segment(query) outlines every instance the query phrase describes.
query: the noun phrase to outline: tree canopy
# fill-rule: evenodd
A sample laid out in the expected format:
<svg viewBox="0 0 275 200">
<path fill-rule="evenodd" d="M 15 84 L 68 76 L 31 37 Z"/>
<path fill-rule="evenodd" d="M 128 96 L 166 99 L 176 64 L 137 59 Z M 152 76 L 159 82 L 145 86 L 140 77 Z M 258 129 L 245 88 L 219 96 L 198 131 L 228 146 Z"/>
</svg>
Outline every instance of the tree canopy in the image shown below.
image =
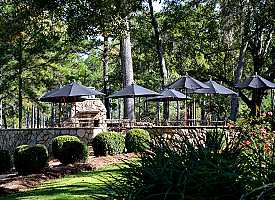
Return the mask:
<svg viewBox="0 0 275 200">
<path fill-rule="evenodd" d="M 120 89 L 123 85 L 123 79 L 126 79 L 122 66 L 124 66 L 123 55 L 125 49 L 130 47 L 133 76 L 134 81 L 151 89 L 158 90 L 162 88 L 164 84 L 169 84 L 187 72 L 191 75 L 203 81 L 209 80 L 210 75 L 214 80 L 221 81 L 230 88 L 256 72 L 271 81 L 275 79 L 274 52 L 274 20 L 272 14 L 274 2 L 269 0 L 255 1 L 215 1 L 165 0 L 161 1 L 135 0 L 128 1 L 122 0 L 86 0 L 82 1 L 74 0 L 63 1 L 59 0 L 45 0 L 41 1 L 29 0 L 9 0 L 0 2 L 0 99 L 3 106 L 5 126 L 23 127 L 25 115 L 30 112 L 32 106 L 38 107 L 45 114 L 49 112 L 49 108 L 38 101 L 38 97 L 48 90 L 60 85 L 74 81 L 109 92 Z M 267 91 L 262 91 L 258 94 L 248 91 L 240 91 L 241 108 L 246 104 L 254 113 L 262 103 Z M 232 115 L 234 119 L 237 115 L 238 105 L 237 99 L 232 99 Z M 156 4 L 161 8 L 159 12 L 153 8 Z M 131 43 L 123 46 L 122 39 Z M 223 106 L 230 107 L 229 102 Z M 125 37 L 128 33 L 130 38 Z"/>
</svg>

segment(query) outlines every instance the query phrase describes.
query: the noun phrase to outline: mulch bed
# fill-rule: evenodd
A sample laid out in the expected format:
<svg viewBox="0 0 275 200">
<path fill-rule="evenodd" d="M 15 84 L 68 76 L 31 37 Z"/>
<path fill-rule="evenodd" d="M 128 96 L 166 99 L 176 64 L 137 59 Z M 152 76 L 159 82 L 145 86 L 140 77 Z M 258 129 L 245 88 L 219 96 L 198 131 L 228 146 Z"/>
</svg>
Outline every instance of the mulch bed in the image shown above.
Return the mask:
<svg viewBox="0 0 275 200">
<path fill-rule="evenodd" d="M 35 187 L 39 185 L 43 182 L 47 180 L 63 177 L 64 175 L 73 174 L 83 171 L 89 171 L 99 169 L 107 165 L 120 163 L 121 162 L 126 161 L 136 156 L 135 154 L 132 153 L 128 154 L 124 154 L 112 156 L 100 157 L 89 157 L 87 163 L 76 163 L 78 164 L 64 166 L 57 160 L 51 160 L 49 163 L 49 167 L 39 174 L 34 174 L 23 176 L 15 174 L 17 173 L 7 175 L 5 176 L 1 175 L 0 180 L 0 196 L 2 196 L 13 193 L 18 192 L 25 191 L 31 188 Z"/>
</svg>

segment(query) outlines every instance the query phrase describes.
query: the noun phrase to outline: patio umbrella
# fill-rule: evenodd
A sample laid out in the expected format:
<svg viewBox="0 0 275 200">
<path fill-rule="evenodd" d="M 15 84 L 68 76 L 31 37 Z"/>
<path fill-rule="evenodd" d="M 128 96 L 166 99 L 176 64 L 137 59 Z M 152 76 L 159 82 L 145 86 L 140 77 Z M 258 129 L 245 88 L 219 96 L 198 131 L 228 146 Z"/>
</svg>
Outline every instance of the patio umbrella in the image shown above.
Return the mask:
<svg viewBox="0 0 275 200">
<path fill-rule="evenodd" d="M 274 96 L 272 88 L 273 89 L 275 88 L 275 84 L 260 76 L 256 74 L 248 78 L 242 83 L 236 85 L 236 88 L 244 89 L 244 88 L 248 89 L 252 89 L 256 91 L 256 94 L 254 95 L 258 95 L 259 90 L 264 89 L 271 89 L 271 98 L 272 102 L 271 101 L 272 107 L 272 112 L 274 107 L 273 102 L 273 96 Z M 255 104 L 255 113 L 256 115 L 260 113 L 260 107 Z"/>
<path fill-rule="evenodd" d="M 100 95 L 104 95 L 104 94 L 94 89 L 89 88 L 73 82 L 73 83 L 68 84 L 60 88 L 56 88 L 46 93 L 39 98 L 40 101 L 49 102 L 74 102 L 83 101 L 86 99 L 84 98 L 80 98 L 83 96 Z"/>
<path fill-rule="evenodd" d="M 133 83 L 132 84 L 127 86 L 121 90 L 116 92 L 108 97 L 111 98 L 129 98 L 142 97 L 146 97 L 159 96 L 160 94 L 149 89 L 143 87 Z M 135 99 L 134 101 L 134 112 L 135 110 Z"/>
<path fill-rule="evenodd" d="M 169 101 L 176 101 L 177 103 L 177 122 L 179 119 L 179 100 L 190 99 L 192 99 L 191 98 L 180 92 L 174 89 L 165 89 L 159 93 L 162 96 L 151 97 L 146 100 L 151 101 L 160 101 L 167 102 L 167 103 L 169 107 Z M 169 118 L 169 108 L 167 113 L 166 111 L 167 119 L 166 117 L 167 122 Z M 158 116 L 158 122 L 159 120 L 159 106 L 157 110 Z"/>
<path fill-rule="evenodd" d="M 60 88 L 56 88 L 46 93 L 38 99 L 41 101 L 48 102 L 59 103 L 59 109 L 61 109 L 61 103 L 76 102 L 86 101 L 84 100 L 86 99 L 81 97 L 85 96 L 98 95 L 102 95 L 104 94 L 94 89 L 89 88 L 74 82 L 69 84 L 68 84 Z"/>
<path fill-rule="evenodd" d="M 195 93 L 208 94 L 210 95 L 210 103 L 209 108 L 211 111 L 211 95 L 215 94 L 230 95 L 237 95 L 237 93 L 227 88 L 220 84 L 219 84 L 211 79 L 208 81 L 204 83 L 210 88 L 204 89 L 199 89 L 194 91 Z M 219 112 L 218 115 L 219 117 Z"/>
<path fill-rule="evenodd" d="M 187 74 L 183 76 L 179 79 L 167 87 L 171 88 L 182 89 L 197 90 L 195 89 L 210 88 L 207 85 L 195 79 Z"/>
<path fill-rule="evenodd" d="M 196 93 L 211 94 L 215 94 L 232 95 L 237 95 L 237 93 L 227 88 L 220 84 L 219 84 L 211 79 L 208 81 L 204 83 L 210 88 L 208 88 L 198 89 L 194 91 Z"/>
<path fill-rule="evenodd" d="M 116 92 L 113 94 L 108 97 L 110 98 L 127 98 L 142 97 L 157 96 L 161 95 L 160 94 L 151 90 L 135 84 L 134 83 L 128 86 L 127 86 L 121 90 Z"/>
<path fill-rule="evenodd" d="M 256 74 L 257 75 L 253 75 L 245 80 L 244 82 L 236 85 L 236 88 L 242 88 L 259 89 L 270 89 L 275 88 L 275 84 L 260 76 Z"/>
<path fill-rule="evenodd" d="M 188 91 L 192 91 L 191 92 L 194 90 L 206 88 L 210 88 L 207 85 L 197 80 L 190 76 L 186 73 L 187 74 L 183 76 L 179 79 L 173 83 L 169 86 L 168 86 L 169 88 L 184 89 L 184 94 L 187 94 Z M 190 111 L 190 116 L 192 116 L 192 112 L 196 117 L 196 104 L 194 100 L 194 105 L 192 105 L 191 112 Z M 186 113 L 188 116 L 187 112 L 186 101 L 185 102 L 185 107 Z M 186 117 L 187 119 L 187 116 Z"/>
<path fill-rule="evenodd" d="M 150 97 L 146 100 L 151 101 L 167 101 L 167 100 L 171 101 L 175 101 L 185 99 L 189 99 L 191 98 L 182 93 L 174 89 L 166 89 L 160 92 L 160 96 Z"/>
</svg>

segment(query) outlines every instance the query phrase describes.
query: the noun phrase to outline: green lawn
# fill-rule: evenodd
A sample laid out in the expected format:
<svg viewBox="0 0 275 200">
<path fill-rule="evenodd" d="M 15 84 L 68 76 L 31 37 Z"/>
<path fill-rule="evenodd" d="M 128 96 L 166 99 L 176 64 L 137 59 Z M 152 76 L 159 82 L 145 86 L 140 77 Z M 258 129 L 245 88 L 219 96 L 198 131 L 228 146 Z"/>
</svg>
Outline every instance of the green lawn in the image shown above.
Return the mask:
<svg viewBox="0 0 275 200">
<path fill-rule="evenodd" d="M 69 175 L 62 178 L 57 179 L 45 182 L 39 187 L 29 191 L 16 194 L 4 197 L 0 197 L 0 200 L 35 200 L 66 200 L 70 199 L 74 200 L 83 199 L 97 199 L 101 197 L 107 196 L 102 194 L 104 193 L 106 194 L 102 187 L 103 183 L 101 180 L 105 179 L 106 181 L 106 176 L 112 175 L 116 175 L 119 170 L 120 170 L 118 166 L 109 166 L 102 169 L 96 171 L 86 172 L 82 172 L 75 175 Z M 102 175 L 104 178 L 102 179 Z"/>
</svg>

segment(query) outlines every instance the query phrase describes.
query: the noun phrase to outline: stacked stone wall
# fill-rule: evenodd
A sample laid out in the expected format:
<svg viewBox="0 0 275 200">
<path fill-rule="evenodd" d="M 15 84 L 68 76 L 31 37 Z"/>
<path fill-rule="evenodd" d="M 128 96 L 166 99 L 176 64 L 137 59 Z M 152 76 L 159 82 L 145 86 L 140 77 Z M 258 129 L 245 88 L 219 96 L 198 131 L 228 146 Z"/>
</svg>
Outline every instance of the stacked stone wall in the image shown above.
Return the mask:
<svg viewBox="0 0 275 200">
<path fill-rule="evenodd" d="M 54 128 L 32 129 L 0 129 L 0 149 L 4 149 L 13 152 L 17 146 L 24 144 L 45 144 L 51 153 L 51 145 L 53 138 L 62 135 L 71 135 L 79 137 L 81 141 L 89 145 L 90 145 L 93 138 L 99 133 L 106 130 L 105 128 L 96 127 L 92 128 Z M 134 127 L 137 128 L 143 128 L 148 130 L 151 134 L 158 135 L 158 134 L 163 135 L 169 140 L 173 139 L 174 137 L 178 137 L 181 135 L 195 135 L 203 141 L 205 138 L 205 134 L 208 129 L 214 129 L 218 127 L 183 127 L 179 128 L 171 127 L 163 127 L 159 128 L 153 127 Z"/>
<path fill-rule="evenodd" d="M 103 130 L 102 128 L 44 128 L 42 129 L 0 129 L 0 149 L 4 149 L 13 152 L 17 146 L 24 144 L 30 144 L 28 145 L 37 144 L 44 144 L 49 150 L 51 153 L 51 145 L 53 138 L 54 138 L 61 135 L 71 135 L 76 136 L 80 138 L 80 140 L 89 145 L 94 137 L 100 132 L 104 131 Z"/>
</svg>

